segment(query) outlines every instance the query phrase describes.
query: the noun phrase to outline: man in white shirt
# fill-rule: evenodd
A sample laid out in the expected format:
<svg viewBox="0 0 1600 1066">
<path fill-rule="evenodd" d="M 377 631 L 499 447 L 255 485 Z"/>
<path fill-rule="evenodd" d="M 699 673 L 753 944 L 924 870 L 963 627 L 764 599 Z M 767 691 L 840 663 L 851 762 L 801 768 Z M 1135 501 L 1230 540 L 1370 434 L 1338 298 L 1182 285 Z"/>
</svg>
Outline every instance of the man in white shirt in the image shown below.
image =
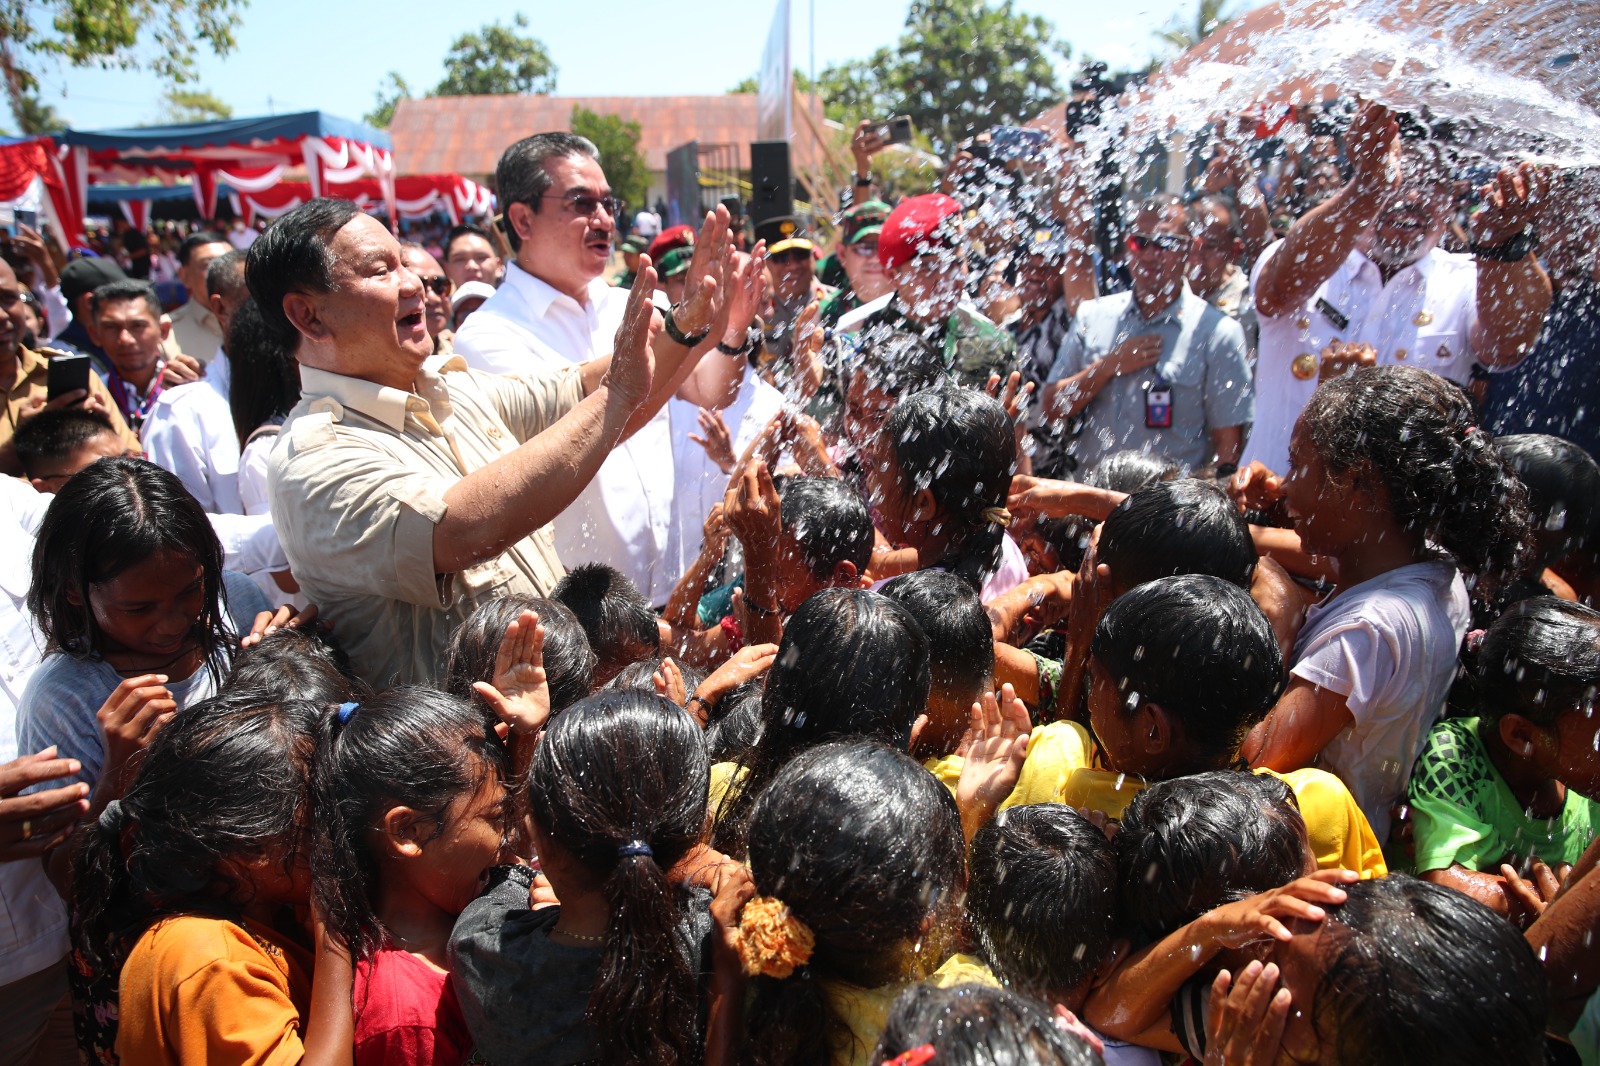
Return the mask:
<svg viewBox="0 0 1600 1066">
<path fill-rule="evenodd" d="M 180 351 L 205 364 L 211 360 L 224 340 L 224 327 L 210 309 L 206 280 L 211 262 L 234 249 L 219 233 L 201 231 L 187 237 L 178 247 L 179 276 L 188 294 L 187 302 L 169 314 L 173 326 L 172 335 Z"/>
<path fill-rule="evenodd" d="M 1260 324 L 1256 385 L 1256 421 L 1243 458 L 1288 474 L 1288 442 L 1293 426 L 1323 373 L 1356 362 L 1384 365 L 1409 362 L 1465 385 L 1474 375 L 1515 367 L 1536 341 L 1551 300 L 1551 284 L 1534 255 L 1533 214 L 1548 190 L 1548 176 L 1528 166 L 1503 171 L 1484 190 L 1484 207 L 1472 219 L 1472 255 L 1448 253 L 1438 247 L 1452 209 L 1451 185 L 1441 167 L 1418 150 L 1401 151 L 1400 125 L 1385 107 L 1365 103 L 1345 138 L 1353 173 L 1350 182 L 1296 222 L 1286 237 L 1265 250 L 1254 269 L 1251 287 Z"/>
<path fill-rule="evenodd" d="M 150 460 L 177 475 L 188 490 L 208 513 L 245 514 L 237 482 L 240 447 L 228 399 L 229 363 L 221 347 L 212 355 L 205 377 L 198 382 L 162 390 L 141 429 L 141 442 Z M 216 257 L 206 275 L 206 292 L 211 314 L 225 332 L 233 313 L 248 295 L 244 273 L 245 253 L 230 248 L 224 255 Z"/>
<path fill-rule="evenodd" d="M 620 203 L 613 196 L 594 145 L 569 133 L 543 133 L 519 141 L 502 154 L 496 176 L 508 239 L 515 253 L 498 290 L 463 324 L 455 339 L 455 350 L 471 368 L 504 374 L 550 372 L 608 355 L 629 294 L 601 280 L 611 255 Z M 557 552 L 566 567 L 596 561 L 611 565 L 630 578 L 654 605 L 664 604 L 680 574 L 667 559 L 675 480 L 670 416 L 664 407 L 631 437 L 617 445 L 576 501 L 552 522 Z M 686 302 L 693 303 L 708 278 L 707 269 L 726 245 L 727 212 L 720 207 L 697 244 L 709 254 L 697 254 L 688 276 Z M 707 348 L 720 339 L 720 327 L 691 339 Z M 671 342 L 672 316 L 657 343 Z"/>
</svg>

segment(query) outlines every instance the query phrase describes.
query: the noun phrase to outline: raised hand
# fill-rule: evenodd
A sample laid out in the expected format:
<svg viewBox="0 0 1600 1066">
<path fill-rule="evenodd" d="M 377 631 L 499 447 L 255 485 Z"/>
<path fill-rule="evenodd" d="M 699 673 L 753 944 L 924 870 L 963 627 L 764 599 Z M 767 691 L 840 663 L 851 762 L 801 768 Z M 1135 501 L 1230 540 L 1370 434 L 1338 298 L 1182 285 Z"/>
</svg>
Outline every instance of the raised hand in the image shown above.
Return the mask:
<svg viewBox="0 0 1600 1066">
<path fill-rule="evenodd" d="M 656 694 L 670 701 L 680 707 L 687 705 L 688 697 L 686 683 L 681 670 L 669 656 L 663 660 L 661 667 L 656 670 L 652 676 Z"/>
<path fill-rule="evenodd" d="M 1026 707 L 1016 696 L 1011 684 L 1005 684 L 998 698 L 989 691 L 971 708 L 971 726 L 961 745 L 965 758 L 957 789 L 957 802 L 968 841 L 984 825 L 1016 786 L 1025 758 L 1030 735 L 1031 723 Z"/>
<path fill-rule="evenodd" d="M 1371 345 L 1357 342 L 1333 341 L 1321 353 L 1319 367 L 1319 383 L 1344 376 L 1355 371 L 1376 365 L 1377 352 Z"/>
<path fill-rule="evenodd" d="M 726 207 L 719 204 L 715 211 L 708 213 L 700 231 L 685 279 L 684 296 L 674 311 L 674 322 L 683 333 L 692 335 L 701 333 L 713 324 L 724 301 L 723 280 L 735 269 L 728 236 L 729 214 Z"/>
<path fill-rule="evenodd" d="M 1283 479 L 1259 461 L 1252 461 L 1249 465 L 1237 471 L 1228 481 L 1227 493 L 1242 510 L 1269 511 L 1283 500 Z"/>
<path fill-rule="evenodd" d="M 749 330 L 761 306 L 764 296 L 764 275 L 766 263 L 766 241 L 759 241 L 749 256 L 736 253 L 737 271 L 732 275 L 727 296 L 728 316 L 727 326 L 722 338 L 724 344 L 733 348 L 743 348 Z"/>
<path fill-rule="evenodd" d="M 1399 142 L 1399 125 L 1393 114 L 1384 106 L 1371 101 L 1363 101 L 1345 136 L 1346 154 L 1353 169 L 1352 184 L 1369 189 L 1379 189 L 1393 186 L 1401 180 L 1398 162 Z"/>
<path fill-rule="evenodd" d="M 64 842 L 89 809 L 89 785 L 80 782 L 23 796 L 19 795 L 26 788 L 49 781 L 70 777 L 81 771 L 81 764 L 75 759 L 58 758 L 55 745 L 38 752 L 0 764 L 0 863 L 34 858 Z"/>
<path fill-rule="evenodd" d="M 731 480 L 724 499 L 724 517 L 731 531 L 741 541 L 749 565 L 756 565 L 770 557 L 775 548 L 781 532 L 781 505 L 767 462 L 755 458 Z"/>
<path fill-rule="evenodd" d="M 825 368 L 819 354 L 825 339 L 825 331 L 820 324 L 820 302 L 813 298 L 797 316 L 793 327 L 794 341 L 791 351 L 801 398 L 810 399 L 821 385 L 825 375 Z"/>
<path fill-rule="evenodd" d="M 532 738 L 547 722 L 551 713 L 550 694 L 542 658 L 545 631 L 535 611 L 524 610 L 508 624 L 497 653 L 492 682 L 475 682 L 473 688 L 480 695 L 516 738 Z"/>
<path fill-rule="evenodd" d="M 985 386 L 986 394 L 1001 401 L 1009 418 L 1015 423 L 1020 425 L 1025 415 L 1034 391 L 1034 383 L 1022 384 L 1020 372 L 1013 371 L 1005 380 L 1003 388 L 999 374 L 991 374 Z"/>
<path fill-rule="evenodd" d="M 701 408 L 696 416 L 702 435 L 689 434 L 689 439 L 703 448 L 709 457 L 725 474 L 731 472 L 736 462 L 731 436 L 727 425 L 720 412 Z"/>
<path fill-rule="evenodd" d="M 751 678 L 764 675 L 775 661 L 779 648 L 778 644 L 756 644 L 743 647 L 708 676 L 696 690 L 695 695 L 713 706 Z"/>
<path fill-rule="evenodd" d="M 145 674 L 123 680 L 108 698 L 97 713 L 97 720 L 104 738 L 106 755 L 101 777 L 95 789 L 102 800 L 120 798 L 132 780 L 143 753 L 158 732 L 176 713 L 178 705 L 165 685 L 167 675 Z"/>
<path fill-rule="evenodd" d="M 1523 163 L 1517 166 L 1500 169 L 1493 180 L 1481 187 L 1480 192 L 1484 207 L 1469 220 L 1473 238 L 1479 245 L 1496 246 L 1514 238 L 1535 221 L 1549 200 L 1553 173 L 1552 168 Z"/>
<path fill-rule="evenodd" d="M 628 414 L 643 404 L 650 394 L 654 375 L 654 358 L 652 344 L 660 323 L 651 300 L 657 277 L 648 255 L 641 255 L 637 275 L 628 297 L 622 321 L 615 336 L 612 357 L 606 377 L 611 396 Z"/>
<path fill-rule="evenodd" d="M 1279 1060 L 1281 1044 L 1292 1001 L 1289 988 L 1279 986 L 1280 971 L 1276 964 L 1252 961 L 1234 978 L 1226 968 L 1218 973 L 1212 985 L 1206 1023 L 1207 1035 L 1206 1066 L 1274 1066 Z"/>
</svg>

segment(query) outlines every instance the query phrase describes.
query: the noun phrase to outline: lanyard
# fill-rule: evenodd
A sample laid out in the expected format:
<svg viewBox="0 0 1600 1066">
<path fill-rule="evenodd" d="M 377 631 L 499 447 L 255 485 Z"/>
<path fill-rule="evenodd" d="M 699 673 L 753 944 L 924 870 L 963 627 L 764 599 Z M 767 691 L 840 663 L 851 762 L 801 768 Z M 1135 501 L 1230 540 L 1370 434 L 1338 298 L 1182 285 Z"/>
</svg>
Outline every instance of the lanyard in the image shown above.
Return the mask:
<svg viewBox="0 0 1600 1066">
<path fill-rule="evenodd" d="M 165 365 L 165 360 L 158 360 L 157 366 L 150 393 L 141 397 L 137 388 L 123 379 L 113 364 L 109 376 L 109 382 L 113 397 L 125 419 L 135 426 L 141 424 L 163 389 L 162 377 Z"/>
</svg>

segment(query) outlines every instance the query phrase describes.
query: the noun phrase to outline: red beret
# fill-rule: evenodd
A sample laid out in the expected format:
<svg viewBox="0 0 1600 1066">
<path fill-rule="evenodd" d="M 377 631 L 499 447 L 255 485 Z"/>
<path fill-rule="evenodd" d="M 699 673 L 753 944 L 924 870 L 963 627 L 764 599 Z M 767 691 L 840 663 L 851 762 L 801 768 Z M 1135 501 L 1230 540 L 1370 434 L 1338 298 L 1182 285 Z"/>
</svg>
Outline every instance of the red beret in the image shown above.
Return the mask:
<svg viewBox="0 0 1600 1066">
<path fill-rule="evenodd" d="M 961 213 L 960 203 L 947 195 L 934 193 L 911 197 L 901 201 L 889 215 L 879 236 L 878 256 L 885 269 L 891 269 L 914 258 L 923 251 L 931 248 L 955 247 L 957 234 L 944 220 Z"/>
<path fill-rule="evenodd" d="M 665 230 L 652 241 L 647 252 L 653 262 L 659 262 L 666 253 L 678 248 L 691 247 L 695 244 L 697 233 L 694 227 L 687 225 L 678 225 Z"/>
</svg>

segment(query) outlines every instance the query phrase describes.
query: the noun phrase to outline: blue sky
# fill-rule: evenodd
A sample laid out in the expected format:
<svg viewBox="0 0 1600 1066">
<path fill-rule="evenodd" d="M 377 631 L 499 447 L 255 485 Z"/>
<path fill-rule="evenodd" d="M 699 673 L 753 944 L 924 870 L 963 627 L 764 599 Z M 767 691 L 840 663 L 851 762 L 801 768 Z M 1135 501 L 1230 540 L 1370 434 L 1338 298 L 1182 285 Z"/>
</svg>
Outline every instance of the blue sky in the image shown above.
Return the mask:
<svg viewBox="0 0 1600 1066">
<path fill-rule="evenodd" d="M 375 91 L 389 70 L 396 70 L 415 88 L 429 88 L 441 78 L 443 56 L 454 36 L 524 10 L 532 33 L 546 44 L 559 68 L 557 92 L 564 95 L 717 94 L 755 71 L 774 8 L 774 0 L 678 0 L 616 0 L 590 8 L 543 4 L 530 8 L 505 0 L 483 0 L 468 4 L 395 0 L 382 4 L 332 0 L 257 0 L 238 18 L 236 50 L 225 59 L 202 55 L 198 84 L 231 104 L 237 116 L 318 109 L 356 119 L 372 107 Z M 1017 0 L 1017 8 L 1049 18 L 1077 56 L 1087 52 L 1118 65 L 1141 63 L 1160 47 L 1151 33 L 1178 11 L 1190 11 L 1194 0 L 1136 0 L 1111 6 L 1101 0 Z M 44 97 L 77 128 L 92 129 L 155 122 L 163 86 L 149 74 L 63 68 L 38 62 Z M 899 0 L 815 0 L 817 67 L 865 55 L 898 39 L 908 6 Z M 810 62 L 808 0 L 794 0 L 794 65 L 804 71 Z"/>
</svg>

